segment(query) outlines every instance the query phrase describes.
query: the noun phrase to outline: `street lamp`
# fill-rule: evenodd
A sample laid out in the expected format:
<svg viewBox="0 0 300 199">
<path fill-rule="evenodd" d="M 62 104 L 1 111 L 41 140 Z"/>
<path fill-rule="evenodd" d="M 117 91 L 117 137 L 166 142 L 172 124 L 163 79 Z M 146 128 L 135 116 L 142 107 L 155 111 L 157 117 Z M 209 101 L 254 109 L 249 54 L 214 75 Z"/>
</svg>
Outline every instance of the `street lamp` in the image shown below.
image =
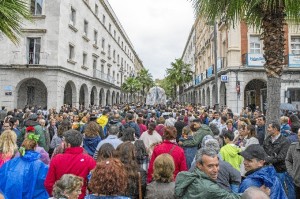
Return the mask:
<svg viewBox="0 0 300 199">
<path fill-rule="evenodd" d="M 215 81 L 215 95 L 216 101 L 215 108 L 217 112 L 219 111 L 219 107 L 218 90 L 218 79 L 217 58 L 217 25 L 218 25 L 216 21 L 214 23 L 214 33 L 213 31 L 214 35 L 214 65 Z"/>
<path fill-rule="evenodd" d="M 120 102 L 123 103 L 122 98 L 123 100 L 123 96 L 121 87 L 123 82 L 122 83 L 123 79 L 123 76 L 124 70 L 122 65 L 119 71 L 121 75 L 121 82 L 120 86 L 121 96 Z"/>
</svg>

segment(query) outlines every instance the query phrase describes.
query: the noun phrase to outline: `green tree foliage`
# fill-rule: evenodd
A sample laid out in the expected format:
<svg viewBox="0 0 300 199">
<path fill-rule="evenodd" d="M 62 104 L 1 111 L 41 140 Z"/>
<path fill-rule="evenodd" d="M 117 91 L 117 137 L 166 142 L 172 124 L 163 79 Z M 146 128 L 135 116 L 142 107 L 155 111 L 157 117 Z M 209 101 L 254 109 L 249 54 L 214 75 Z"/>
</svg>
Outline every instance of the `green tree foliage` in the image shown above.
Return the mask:
<svg viewBox="0 0 300 199">
<path fill-rule="evenodd" d="M 130 102 L 132 102 L 132 98 L 133 94 L 140 90 L 141 88 L 141 84 L 137 78 L 135 77 L 128 77 L 123 83 L 121 87 L 122 91 L 127 92 L 125 93 L 130 93 L 131 98 Z"/>
<path fill-rule="evenodd" d="M 152 75 L 151 75 L 147 69 L 144 68 L 138 72 L 137 79 L 140 82 L 141 86 L 141 90 L 143 97 L 144 101 L 145 99 L 145 95 L 148 90 L 155 85 L 153 79 Z"/>
</svg>

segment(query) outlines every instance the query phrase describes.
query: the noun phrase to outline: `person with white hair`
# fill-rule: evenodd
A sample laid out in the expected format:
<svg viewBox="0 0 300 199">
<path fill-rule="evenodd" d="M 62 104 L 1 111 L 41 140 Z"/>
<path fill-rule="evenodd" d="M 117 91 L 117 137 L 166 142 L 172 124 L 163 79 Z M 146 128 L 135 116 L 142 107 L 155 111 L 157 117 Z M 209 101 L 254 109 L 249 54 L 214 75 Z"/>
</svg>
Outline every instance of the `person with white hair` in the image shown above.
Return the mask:
<svg viewBox="0 0 300 199">
<path fill-rule="evenodd" d="M 257 187 L 249 187 L 249 188 L 245 190 L 245 192 L 241 195 L 241 199 L 270 199 L 269 195 L 270 193 L 270 189 L 266 188 L 265 187 L 266 192 L 265 192 L 259 188 Z M 267 191 L 268 195 L 266 193 Z"/>
</svg>

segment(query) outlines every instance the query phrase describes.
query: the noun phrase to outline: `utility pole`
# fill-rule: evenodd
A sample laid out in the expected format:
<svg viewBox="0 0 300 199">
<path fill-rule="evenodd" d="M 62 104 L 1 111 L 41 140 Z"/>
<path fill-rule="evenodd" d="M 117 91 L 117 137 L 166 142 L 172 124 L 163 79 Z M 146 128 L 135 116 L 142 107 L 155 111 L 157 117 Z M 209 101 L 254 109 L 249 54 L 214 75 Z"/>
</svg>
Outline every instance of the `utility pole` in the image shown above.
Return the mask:
<svg viewBox="0 0 300 199">
<path fill-rule="evenodd" d="M 216 101 L 215 108 L 218 113 L 219 109 L 219 105 L 218 92 L 218 79 L 217 62 L 218 62 L 217 59 L 218 59 L 217 54 L 217 32 L 218 24 L 216 20 L 214 23 L 214 66 L 215 82 L 215 97 Z"/>
</svg>

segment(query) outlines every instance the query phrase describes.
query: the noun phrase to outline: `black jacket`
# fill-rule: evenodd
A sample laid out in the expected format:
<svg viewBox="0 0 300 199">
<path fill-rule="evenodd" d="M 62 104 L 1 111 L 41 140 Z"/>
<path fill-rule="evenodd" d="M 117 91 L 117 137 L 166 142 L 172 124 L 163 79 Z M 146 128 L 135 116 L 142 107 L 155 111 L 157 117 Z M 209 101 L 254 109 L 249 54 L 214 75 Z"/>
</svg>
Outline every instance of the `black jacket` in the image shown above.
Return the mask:
<svg viewBox="0 0 300 199">
<path fill-rule="evenodd" d="M 290 145 L 290 141 L 285 137 L 281 135 L 280 134 L 279 138 L 272 143 L 272 141 L 271 136 L 268 136 L 265 140 L 263 146 L 264 149 L 268 156 L 266 160 L 266 163 L 270 163 L 271 164 L 275 167 L 277 173 L 278 172 L 285 172 L 287 171 L 285 163 L 285 159 Z"/>
</svg>

